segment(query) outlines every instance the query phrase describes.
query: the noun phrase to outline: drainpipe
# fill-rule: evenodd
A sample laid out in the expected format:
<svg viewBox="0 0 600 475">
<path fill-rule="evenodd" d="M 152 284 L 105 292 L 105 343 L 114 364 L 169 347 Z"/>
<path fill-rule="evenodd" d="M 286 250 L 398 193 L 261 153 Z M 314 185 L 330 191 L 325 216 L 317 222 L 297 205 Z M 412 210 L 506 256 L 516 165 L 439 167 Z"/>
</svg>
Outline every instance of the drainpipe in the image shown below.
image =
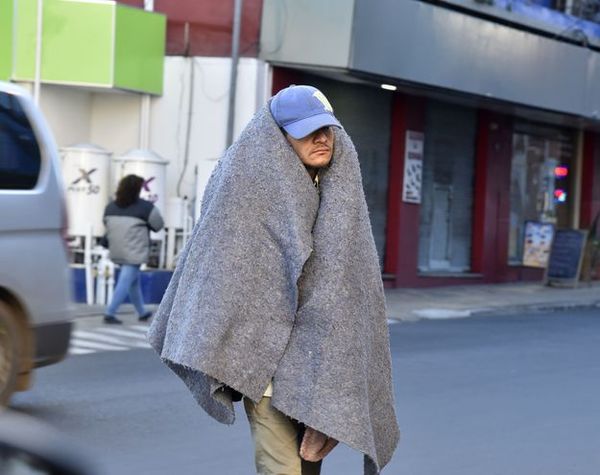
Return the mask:
<svg viewBox="0 0 600 475">
<path fill-rule="evenodd" d="M 34 85 L 33 98 L 36 105 L 39 105 L 40 92 L 41 74 L 42 50 L 43 14 L 43 0 L 37 0 L 37 17 L 36 40 L 35 65 L 35 72 Z"/>
<path fill-rule="evenodd" d="M 231 64 L 228 111 L 227 131 L 226 140 L 226 147 L 229 147 L 233 141 L 233 134 L 235 110 L 236 91 L 237 81 L 237 68 L 239 60 L 239 44 L 241 24 L 241 17 L 243 5 L 243 0 L 234 0 L 234 13 L 233 22 L 232 45 Z"/>
<path fill-rule="evenodd" d="M 139 134 L 139 148 L 145 150 L 149 149 L 150 121 L 151 96 L 148 94 L 144 94 L 141 96 L 140 109 Z M 154 11 L 154 0 L 144 0 L 144 9 L 147 11 Z"/>
</svg>

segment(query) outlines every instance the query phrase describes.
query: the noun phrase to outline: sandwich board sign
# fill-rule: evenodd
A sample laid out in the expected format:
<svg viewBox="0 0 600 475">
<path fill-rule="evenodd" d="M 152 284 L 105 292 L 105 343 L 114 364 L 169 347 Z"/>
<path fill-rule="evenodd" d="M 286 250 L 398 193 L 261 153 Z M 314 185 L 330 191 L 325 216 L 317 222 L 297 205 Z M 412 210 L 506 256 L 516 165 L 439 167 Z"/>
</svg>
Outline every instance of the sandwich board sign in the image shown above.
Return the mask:
<svg viewBox="0 0 600 475">
<path fill-rule="evenodd" d="M 545 278 L 546 285 L 569 286 L 576 287 L 578 283 L 587 237 L 587 231 L 570 229 L 559 229 L 555 231 Z"/>
</svg>

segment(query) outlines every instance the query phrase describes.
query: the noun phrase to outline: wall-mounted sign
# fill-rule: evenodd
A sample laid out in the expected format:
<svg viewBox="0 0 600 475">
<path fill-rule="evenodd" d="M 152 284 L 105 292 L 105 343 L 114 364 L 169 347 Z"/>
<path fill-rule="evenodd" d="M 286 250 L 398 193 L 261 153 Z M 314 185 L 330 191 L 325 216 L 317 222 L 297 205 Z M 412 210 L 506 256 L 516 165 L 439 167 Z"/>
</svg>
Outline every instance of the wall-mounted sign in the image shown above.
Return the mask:
<svg viewBox="0 0 600 475">
<path fill-rule="evenodd" d="M 551 247 L 554 234 L 554 227 L 552 224 L 529 221 L 525 222 L 525 229 L 523 251 L 523 265 L 531 267 L 543 268 L 547 267 Z"/>
<path fill-rule="evenodd" d="M 421 204 L 422 173 L 423 165 L 424 137 L 423 133 L 410 130 L 406 132 L 404 169 L 403 194 L 402 198 L 404 202 L 412 203 Z"/>
</svg>

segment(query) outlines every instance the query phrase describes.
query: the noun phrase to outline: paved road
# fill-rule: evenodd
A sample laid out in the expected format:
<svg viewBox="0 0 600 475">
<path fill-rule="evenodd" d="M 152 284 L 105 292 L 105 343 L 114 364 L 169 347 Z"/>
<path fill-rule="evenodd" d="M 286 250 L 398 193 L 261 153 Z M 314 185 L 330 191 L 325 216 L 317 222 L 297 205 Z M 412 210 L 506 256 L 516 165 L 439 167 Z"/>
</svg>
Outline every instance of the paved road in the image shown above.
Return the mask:
<svg viewBox="0 0 600 475">
<path fill-rule="evenodd" d="M 600 471 L 600 315 L 597 310 L 574 312 L 394 324 L 390 326 L 398 415 L 403 433 L 400 448 L 384 473 L 403 475 L 598 475 Z M 34 390 L 16 396 L 13 408 L 36 416 L 74 436 L 89 447 L 91 455 L 103 463 L 106 475 L 165 474 L 253 474 L 249 432 L 242 410 L 235 426 L 221 426 L 199 410 L 183 385 L 158 360 L 151 350 L 139 348 L 144 328 L 135 322 L 120 329 L 124 334 L 112 333 L 91 321 L 81 322 L 71 356 L 64 363 L 39 370 Z M 322 474 L 361 474 L 361 458 L 346 447 L 338 447 L 327 460 Z"/>
</svg>

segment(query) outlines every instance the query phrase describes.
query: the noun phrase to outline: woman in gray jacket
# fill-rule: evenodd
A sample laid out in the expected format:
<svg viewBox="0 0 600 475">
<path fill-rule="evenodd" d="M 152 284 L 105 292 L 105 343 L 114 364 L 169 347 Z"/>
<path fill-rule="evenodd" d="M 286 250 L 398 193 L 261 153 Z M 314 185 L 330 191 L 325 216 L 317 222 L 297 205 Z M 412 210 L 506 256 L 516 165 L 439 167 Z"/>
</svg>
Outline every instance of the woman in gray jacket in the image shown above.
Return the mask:
<svg viewBox="0 0 600 475">
<path fill-rule="evenodd" d="M 108 324 L 119 324 L 123 323 L 115 316 L 118 309 L 128 295 L 137 312 L 140 321 L 147 321 L 152 313 L 145 310 L 140 282 L 140 266 L 148 260 L 150 241 L 149 230 L 157 232 L 163 228 L 164 223 L 159 211 L 151 202 L 144 200 L 139 197 L 144 182 L 144 178 L 134 175 L 126 175 L 119 183 L 116 194 L 116 199 L 107 205 L 104 214 L 104 221 L 111 261 L 121 266 L 119 275 L 112 300 L 108 306 L 104 316 L 104 322 Z"/>
</svg>

